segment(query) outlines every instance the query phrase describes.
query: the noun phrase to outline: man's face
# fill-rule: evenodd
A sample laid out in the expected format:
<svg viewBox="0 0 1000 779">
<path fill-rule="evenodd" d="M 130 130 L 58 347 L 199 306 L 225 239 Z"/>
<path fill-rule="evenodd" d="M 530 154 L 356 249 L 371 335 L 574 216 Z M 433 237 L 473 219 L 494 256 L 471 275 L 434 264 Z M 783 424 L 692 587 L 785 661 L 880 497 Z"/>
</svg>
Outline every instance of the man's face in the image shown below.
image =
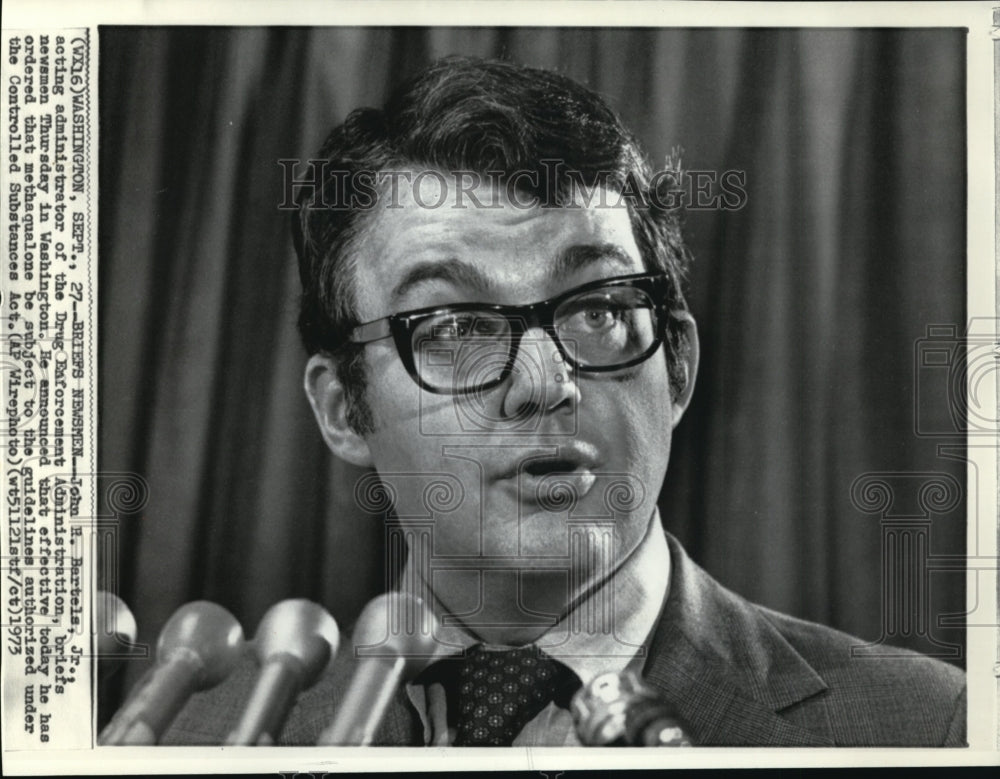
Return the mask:
<svg viewBox="0 0 1000 779">
<path fill-rule="evenodd" d="M 376 430 L 364 437 L 371 462 L 394 494 L 398 520 L 426 526 L 431 516 L 433 540 L 428 569 L 420 573 L 450 613 L 477 612 L 485 622 L 508 624 L 508 628 L 478 630 L 485 639 L 529 638 L 533 630 L 513 627 L 529 612 L 560 615 L 571 601 L 610 573 L 633 552 L 648 529 L 667 466 L 673 425 L 679 412 L 672 402 L 663 347 L 637 366 L 601 375 L 568 369 L 551 337 L 536 327 L 526 332 L 511 376 L 498 387 L 471 395 L 434 394 L 419 387 L 404 367 L 391 338 L 366 346 L 369 379 L 367 395 Z M 415 308 L 473 302 L 526 305 L 596 280 L 646 272 L 625 207 L 600 206 L 595 196 L 590 207 L 544 208 L 516 205 L 486 186 L 473 191 L 479 202 L 500 207 L 480 208 L 466 195 L 456 208 L 457 186 L 448 178 L 443 204 L 440 179 L 427 175 L 416 194 L 410 184 L 400 180 L 398 207 L 379 206 L 357 247 L 357 309 L 362 323 Z M 427 509 L 436 481 L 452 491 L 435 512 Z"/>
</svg>

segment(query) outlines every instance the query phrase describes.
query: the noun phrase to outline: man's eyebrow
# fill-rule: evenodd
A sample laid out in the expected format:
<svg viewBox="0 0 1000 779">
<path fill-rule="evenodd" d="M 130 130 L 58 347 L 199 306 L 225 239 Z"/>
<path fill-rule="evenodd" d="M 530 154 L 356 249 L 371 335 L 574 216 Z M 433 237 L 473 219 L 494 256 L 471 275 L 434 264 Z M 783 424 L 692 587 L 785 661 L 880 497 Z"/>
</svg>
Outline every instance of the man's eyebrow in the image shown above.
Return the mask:
<svg viewBox="0 0 1000 779">
<path fill-rule="evenodd" d="M 453 285 L 482 290 L 487 293 L 495 288 L 493 282 L 474 266 L 454 258 L 441 261 L 430 261 L 418 263 L 409 268 L 402 278 L 392 290 L 391 298 L 394 303 L 399 301 L 415 286 L 430 281 L 443 281 Z"/>
<path fill-rule="evenodd" d="M 429 281 L 441 281 L 457 286 L 480 290 L 486 293 L 495 292 L 495 283 L 475 266 L 454 258 L 422 262 L 411 266 L 392 290 L 391 301 L 397 304 L 412 288 Z M 611 261 L 627 269 L 633 268 L 633 259 L 620 245 L 608 243 L 596 244 L 577 244 L 566 247 L 559 252 L 549 274 L 550 278 L 557 280 L 602 261 Z"/>
<path fill-rule="evenodd" d="M 586 268 L 598 262 L 610 260 L 626 269 L 632 269 L 634 265 L 633 259 L 620 245 L 608 243 L 600 244 L 578 244 L 567 247 L 560 251 L 550 274 L 552 278 L 557 279 Z"/>
</svg>

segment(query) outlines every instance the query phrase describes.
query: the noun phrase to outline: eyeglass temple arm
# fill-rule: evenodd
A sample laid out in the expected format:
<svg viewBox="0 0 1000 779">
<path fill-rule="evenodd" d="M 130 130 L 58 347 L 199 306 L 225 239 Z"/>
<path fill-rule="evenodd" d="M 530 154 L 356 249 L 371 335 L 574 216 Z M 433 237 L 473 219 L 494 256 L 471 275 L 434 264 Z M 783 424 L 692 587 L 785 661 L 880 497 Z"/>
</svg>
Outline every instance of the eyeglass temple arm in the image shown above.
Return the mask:
<svg viewBox="0 0 1000 779">
<path fill-rule="evenodd" d="M 359 325 L 353 329 L 348 338 L 349 342 L 363 344 L 386 338 L 391 335 L 390 323 L 388 318 L 385 318 Z"/>
</svg>

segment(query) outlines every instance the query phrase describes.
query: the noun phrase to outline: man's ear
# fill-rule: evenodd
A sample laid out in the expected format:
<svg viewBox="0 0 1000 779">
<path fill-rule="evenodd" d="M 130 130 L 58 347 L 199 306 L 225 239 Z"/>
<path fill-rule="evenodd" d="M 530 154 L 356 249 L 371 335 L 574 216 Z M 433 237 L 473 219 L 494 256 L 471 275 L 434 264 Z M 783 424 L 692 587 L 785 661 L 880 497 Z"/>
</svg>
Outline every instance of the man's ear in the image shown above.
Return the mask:
<svg viewBox="0 0 1000 779">
<path fill-rule="evenodd" d="M 351 428 L 347 420 L 347 399 L 345 390 L 337 375 L 337 361 L 329 356 L 314 354 L 309 360 L 305 368 L 304 387 L 322 435 L 329 449 L 341 459 L 361 467 L 372 467 L 372 460 L 370 450 L 365 439 Z"/>
<path fill-rule="evenodd" d="M 681 338 L 678 358 L 684 374 L 684 384 L 677 392 L 673 400 L 673 426 L 677 425 L 690 402 L 694 389 L 699 360 L 699 343 L 696 323 L 691 314 L 685 310 L 671 311 L 671 326 L 681 330 Z"/>
</svg>

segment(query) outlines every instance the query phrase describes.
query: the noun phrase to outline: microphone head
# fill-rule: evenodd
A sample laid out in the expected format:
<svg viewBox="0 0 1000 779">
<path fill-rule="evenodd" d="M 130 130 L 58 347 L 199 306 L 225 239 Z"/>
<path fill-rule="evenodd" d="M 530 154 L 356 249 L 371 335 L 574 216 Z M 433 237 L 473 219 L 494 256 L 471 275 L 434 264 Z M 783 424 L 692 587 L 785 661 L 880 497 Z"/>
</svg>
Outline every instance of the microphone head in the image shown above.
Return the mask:
<svg viewBox="0 0 1000 779">
<path fill-rule="evenodd" d="M 263 616 L 256 632 L 254 649 L 259 662 L 263 665 L 283 655 L 294 657 L 300 663 L 303 670 L 302 686 L 307 687 L 312 685 L 336 654 L 339 644 L 339 631 L 336 621 L 321 605 L 305 599 L 288 599 L 273 605 Z"/>
<path fill-rule="evenodd" d="M 574 695 L 570 707 L 577 733 L 582 744 L 594 746 L 607 746 L 617 741 L 624 735 L 626 710 L 635 696 L 629 688 L 628 676 L 610 672 L 598 675 Z"/>
<path fill-rule="evenodd" d="M 596 746 L 620 745 L 641 746 L 683 746 L 692 744 L 683 724 L 672 708 L 656 691 L 630 670 L 619 673 L 609 672 L 597 676 L 574 696 L 570 706 L 578 737 L 582 744 Z"/>
<path fill-rule="evenodd" d="M 181 606 L 166 623 L 159 636 L 157 644 L 157 663 L 165 663 L 174 655 L 195 655 L 202 665 L 196 681 L 197 689 L 206 689 L 220 683 L 232 672 L 239 660 L 245 645 L 242 627 L 230 612 L 217 604 L 207 601 L 196 601 Z"/>
<path fill-rule="evenodd" d="M 389 592 L 378 596 L 367 604 L 358 619 L 352 638 L 357 658 L 402 658 L 406 660 L 402 675 L 405 680 L 412 679 L 434 659 L 438 644 L 435 636 L 438 622 L 432 611 L 420 598 L 400 592 Z"/>
<path fill-rule="evenodd" d="M 123 600 L 113 593 L 101 590 L 96 593 L 96 607 L 97 651 L 99 658 L 128 652 L 128 647 L 135 642 L 137 635 L 137 625 L 133 614 Z"/>
</svg>

